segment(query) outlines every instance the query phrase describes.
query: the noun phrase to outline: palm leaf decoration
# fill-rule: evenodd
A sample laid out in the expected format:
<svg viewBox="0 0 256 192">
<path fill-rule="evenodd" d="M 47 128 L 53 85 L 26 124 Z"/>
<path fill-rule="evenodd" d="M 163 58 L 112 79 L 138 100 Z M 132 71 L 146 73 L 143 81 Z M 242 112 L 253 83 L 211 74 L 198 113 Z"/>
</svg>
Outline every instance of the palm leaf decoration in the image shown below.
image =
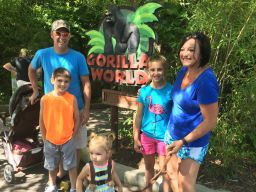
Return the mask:
<svg viewBox="0 0 256 192">
<path fill-rule="evenodd" d="M 138 51 L 139 55 L 141 51 L 142 52 L 147 52 L 149 48 L 148 46 L 149 38 L 151 38 L 155 39 L 155 34 L 151 27 L 144 23 L 147 23 L 157 21 L 158 21 L 157 17 L 154 14 L 155 10 L 163 6 L 159 5 L 161 4 L 151 2 L 153 3 L 148 3 L 144 5 L 139 7 L 135 12 L 128 15 L 127 17 L 127 21 L 134 24 L 138 27 L 140 34 L 140 43 Z"/>
<path fill-rule="evenodd" d="M 95 46 L 104 45 L 105 41 L 104 43 L 104 38 L 102 42 L 102 39 L 98 38 L 92 38 L 88 43 L 88 45 Z"/>
<path fill-rule="evenodd" d="M 134 24 L 138 25 L 149 22 L 158 21 L 157 17 L 154 14 L 155 10 L 163 6 L 159 5 L 161 4 L 155 3 L 148 3 L 144 5 L 139 7 L 135 12 L 135 13 L 129 15 L 128 20 L 128 22 L 134 23 Z"/>
<path fill-rule="evenodd" d="M 140 33 L 141 36 L 144 37 L 151 38 L 155 39 L 155 34 L 151 27 L 149 27 L 149 26 L 145 24 L 142 24 L 138 26 Z"/>
<path fill-rule="evenodd" d="M 101 54 L 99 53 L 104 53 L 104 48 L 105 42 L 103 33 L 99 31 L 93 30 L 90 31 L 85 34 L 88 35 L 90 38 L 90 42 L 89 40 L 88 45 L 91 45 L 92 46 L 88 53 L 89 56 L 92 53 Z"/>
<path fill-rule="evenodd" d="M 138 16 L 134 17 L 134 20 L 132 20 L 133 23 L 137 25 L 141 25 L 139 24 L 144 23 L 158 21 L 157 17 L 151 13 L 144 13 L 140 15 L 136 15 Z"/>
</svg>

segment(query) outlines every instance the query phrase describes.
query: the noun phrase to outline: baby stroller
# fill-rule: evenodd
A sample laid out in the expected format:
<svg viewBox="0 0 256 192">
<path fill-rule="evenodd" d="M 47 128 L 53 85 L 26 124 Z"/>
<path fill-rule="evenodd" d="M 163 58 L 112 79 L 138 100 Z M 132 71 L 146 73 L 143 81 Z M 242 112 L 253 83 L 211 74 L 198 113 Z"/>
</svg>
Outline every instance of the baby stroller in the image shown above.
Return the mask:
<svg viewBox="0 0 256 192">
<path fill-rule="evenodd" d="M 10 100 L 9 107 L 9 111 L 11 119 L 8 127 L 7 122 L 1 135 L 2 144 L 7 162 L 4 169 L 4 178 L 7 183 L 13 183 L 15 179 L 15 173 L 22 171 L 39 163 L 43 162 L 43 145 L 39 138 L 39 122 L 40 100 L 41 94 L 35 104 L 31 105 L 29 99 L 32 93 L 32 88 L 30 84 L 24 85 L 18 88 L 13 95 Z"/>
</svg>

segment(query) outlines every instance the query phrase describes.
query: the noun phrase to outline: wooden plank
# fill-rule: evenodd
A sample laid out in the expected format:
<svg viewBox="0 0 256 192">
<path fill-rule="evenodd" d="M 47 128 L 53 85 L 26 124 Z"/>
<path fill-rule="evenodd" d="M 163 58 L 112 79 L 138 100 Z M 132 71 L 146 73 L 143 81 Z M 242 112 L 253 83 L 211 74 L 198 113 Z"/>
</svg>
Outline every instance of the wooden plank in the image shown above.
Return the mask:
<svg viewBox="0 0 256 192">
<path fill-rule="evenodd" d="M 7 105 L 0 105 L 0 112 L 4 112 L 9 113 L 9 106 Z"/>
<path fill-rule="evenodd" d="M 107 104 L 112 106 L 116 106 L 122 108 L 130 109 L 135 110 L 137 109 L 137 97 L 135 96 L 131 96 L 123 93 L 119 91 L 104 89 L 102 91 L 102 103 Z"/>
</svg>

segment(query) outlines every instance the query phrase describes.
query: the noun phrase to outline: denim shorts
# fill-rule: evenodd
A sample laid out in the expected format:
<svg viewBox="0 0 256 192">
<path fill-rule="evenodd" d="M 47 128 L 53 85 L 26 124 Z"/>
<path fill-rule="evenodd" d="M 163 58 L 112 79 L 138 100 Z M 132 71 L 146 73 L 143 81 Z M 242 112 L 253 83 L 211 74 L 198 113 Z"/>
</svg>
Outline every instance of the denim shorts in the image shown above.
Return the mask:
<svg viewBox="0 0 256 192">
<path fill-rule="evenodd" d="M 52 143 L 47 140 L 44 141 L 44 157 L 45 155 L 44 167 L 48 170 L 52 171 L 56 169 L 58 166 L 61 158 L 62 160 L 63 158 L 63 166 L 64 170 L 69 170 L 74 167 L 76 167 L 77 162 L 76 157 L 76 152 L 75 143 L 74 139 L 71 139 L 64 144 L 62 145 L 56 145 Z"/>
<path fill-rule="evenodd" d="M 186 159 L 190 158 L 194 160 L 199 164 L 203 164 L 202 163 L 208 150 L 208 146 L 209 146 L 208 144 L 202 147 L 196 147 L 184 146 L 178 151 L 177 156 L 181 159 Z M 167 146 L 171 144 L 175 141 L 171 136 L 168 131 L 166 131 L 164 141 Z"/>
</svg>

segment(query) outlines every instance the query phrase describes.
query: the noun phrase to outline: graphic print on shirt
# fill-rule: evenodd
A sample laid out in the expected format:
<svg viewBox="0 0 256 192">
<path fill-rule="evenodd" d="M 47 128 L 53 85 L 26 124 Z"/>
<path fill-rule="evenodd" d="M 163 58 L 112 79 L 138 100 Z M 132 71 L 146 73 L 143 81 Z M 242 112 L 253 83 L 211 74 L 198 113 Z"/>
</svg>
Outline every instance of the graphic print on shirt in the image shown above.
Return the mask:
<svg viewBox="0 0 256 192">
<path fill-rule="evenodd" d="M 165 119 L 166 118 L 162 115 L 166 115 L 167 114 L 164 108 L 159 104 L 152 104 L 152 96 L 147 96 L 148 100 L 149 98 L 148 109 L 149 111 L 154 114 L 154 122 L 152 122 L 154 125 L 154 133 L 155 135 L 156 127 L 156 123 Z M 160 118 L 157 118 L 158 117 Z"/>
</svg>

